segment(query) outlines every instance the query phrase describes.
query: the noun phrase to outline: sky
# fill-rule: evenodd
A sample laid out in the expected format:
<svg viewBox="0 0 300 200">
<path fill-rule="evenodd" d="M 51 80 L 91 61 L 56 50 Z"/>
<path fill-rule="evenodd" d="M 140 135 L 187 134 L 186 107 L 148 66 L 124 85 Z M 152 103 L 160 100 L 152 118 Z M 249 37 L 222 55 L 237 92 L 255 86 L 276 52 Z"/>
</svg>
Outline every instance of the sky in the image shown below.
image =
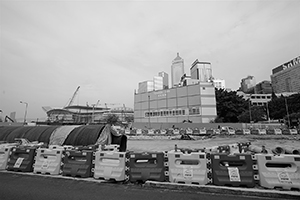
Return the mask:
<svg viewBox="0 0 300 200">
<path fill-rule="evenodd" d="M 234 90 L 239 88 L 241 79 L 251 75 L 255 77 L 257 83 L 264 80 L 269 80 L 272 69 L 300 55 L 300 0 L 220 1 L 105 1 L 95 0 L 91 1 L 51 0 L 30 1 L 14 0 L 5 1 L 0 0 L 0 108 L 2 117 L 16 111 L 16 119 L 24 118 L 25 106 L 20 101 L 28 103 L 27 118 L 32 119 L 45 119 L 46 115 L 41 106 L 63 107 L 67 104 L 78 86 L 81 86 L 74 100 L 75 105 L 95 104 L 100 100 L 100 106 L 107 104 L 123 105 L 134 108 L 134 90 L 138 89 L 138 83 L 146 80 L 150 80 L 161 71 L 171 74 L 171 64 L 177 53 L 184 59 L 185 73 L 190 76 L 190 67 L 195 60 L 211 62 L 214 79 L 225 79 L 227 88 Z"/>
</svg>

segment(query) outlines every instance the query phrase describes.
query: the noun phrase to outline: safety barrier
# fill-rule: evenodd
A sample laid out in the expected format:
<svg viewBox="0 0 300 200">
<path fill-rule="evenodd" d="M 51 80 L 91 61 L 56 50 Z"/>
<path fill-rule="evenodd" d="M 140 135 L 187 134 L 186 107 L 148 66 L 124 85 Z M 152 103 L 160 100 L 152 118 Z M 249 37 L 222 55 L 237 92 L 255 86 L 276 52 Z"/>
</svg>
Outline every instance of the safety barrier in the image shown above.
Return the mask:
<svg viewBox="0 0 300 200">
<path fill-rule="evenodd" d="M 166 177 L 165 171 L 166 172 L 165 156 L 163 152 L 145 152 L 143 153 L 130 153 L 129 162 L 129 178 L 130 182 L 136 182 L 140 181 L 143 182 L 149 180 L 158 181 L 162 182 L 165 181 Z"/>
<path fill-rule="evenodd" d="M 142 129 L 137 129 L 136 132 L 137 135 L 141 135 L 142 133 Z"/>
<path fill-rule="evenodd" d="M 199 129 L 199 134 L 202 135 L 206 135 L 206 129 Z"/>
<path fill-rule="evenodd" d="M 94 175 L 93 175 L 95 179 L 101 179 L 110 180 L 121 181 L 128 180 L 129 178 L 129 173 L 128 162 L 129 154 L 125 152 L 109 151 L 96 151 L 95 154 L 94 167 L 93 171 Z"/>
<path fill-rule="evenodd" d="M 92 167 L 93 153 L 92 151 L 83 151 L 70 150 L 66 151 L 65 156 L 63 159 L 62 175 L 64 176 L 79 177 L 84 178 L 93 176 L 91 171 Z"/>
<path fill-rule="evenodd" d="M 189 135 L 193 134 L 193 130 L 188 128 L 187 130 L 186 128 L 186 134 L 190 134 Z"/>
<path fill-rule="evenodd" d="M 250 129 L 243 129 L 243 134 L 246 135 L 250 135 L 251 133 Z"/>
<path fill-rule="evenodd" d="M 160 130 L 160 134 L 167 134 L 167 132 L 164 128 L 163 130 Z"/>
<path fill-rule="evenodd" d="M 290 130 L 288 129 L 282 129 L 282 134 L 285 135 L 290 135 Z"/>
<path fill-rule="evenodd" d="M 266 135 L 267 134 L 266 129 L 258 129 L 258 134 L 261 135 Z"/>
<path fill-rule="evenodd" d="M 11 147 L 7 146 L 3 146 L 1 147 L 0 148 L 0 170 L 5 170 L 6 168 L 9 157 L 11 150 L 14 147 L 10 146 Z"/>
<path fill-rule="evenodd" d="M 282 134 L 282 130 L 280 129 L 274 129 L 275 136 L 276 135 L 281 135 Z"/>
<path fill-rule="evenodd" d="M 268 136 L 269 135 L 274 135 L 275 134 L 275 130 L 273 129 L 268 129 L 266 131 Z"/>
<path fill-rule="evenodd" d="M 57 148 L 57 149 L 52 147 L 52 149 L 41 148 L 37 149 L 37 152 L 35 157 L 35 161 L 34 168 L 33 172 L 39 174 L 44 174 L 57 175 L 61 173 L 62 158 L 63 152 L 65 150 L 61 149 Z"/>
<path fill-rule="evenodd" d="M 290 129 L 290 134 L 293 135 L 297 135 L 298 134 L 297 129 Z"/>
<path fill-rule="evenodd" d="M 235 132 L 236 135 L 243 135 L 243 130 L 239 129 L 238 128 Z"/>
<path fill-rule="evenodd" d="M 257 129 L 251 129 L 250 131 L 252 135 L 259 135 L 259 130 Z"/>
<path fill-rule="evenodd" d="M 127 135 L 131 134 L 131 133 L 130 129 L 125 129 L 125 135 Z"/>
<path fill-rule="evenodd" d="M 35 157 L 36 151 L 36 147 L 27 147 L 21 146 L 19 147 L 13 147 L 11 150 L 9 158 L 7 164 L 7 170 L 11 171 L 22 172 L 32 172 L 33 170 L 34 159 Z"/>
<path fill-rule="evenodd" d="M 149 129 L 148 132 L 149 135 L 154 135 L 154 130 L 153 129 Z"/>
<path fill-rule="evenodd" d="M 180 133 L 179 129 L 174 129 L 173 132 L 174 135 L 179 135 Z"/>
<path fill-rule="evenodd" d="M 200 134 L 200 130 L 198 128 L 194 128 L 193 131 L 194 136 L 195 135 L 199 135 Z"/>
<path fill-rule="evenodd" d="M 272 189 L 275 188 L 280 188 L 288 190 L 296 189 L 300 190 L 300 155 L 283 155 L 261 154 L 257 154 L 258 169 L 260 178 L 259 184 L 263 187 Z"/>
<path fill-rule="evenodd" d="M 214 129 L 213 132 L 214 130 L 214 134 L 218 135 L 222 134 L 221 133 L 220 129 Z"/>
<path fill-rule="evenodd" d="M 259 179 L 257 168 L 255 155 L 245 154 L 237 154 L 233 155 L 221 154 L 211 154 L 212 170 L 212 174 L 213 184 L 219 186 L 223 186 L 246 187 L 254 187 L 256 183 Z"/>
<path fill-rule="evenodd" d="M 204 185 L 212 182 L 211 177 L 211 163 L 210 159 L 207 159 L 207 153 L 197 152 L 186 153 L 179 151 L 173 150 L 168 152 L 167 152 L 169 171 L 169 182 L 174 183 L 195 184 L 200 185 Z M 210 176 L 208 175 L 210 172 Z"/>
<path fill-rule="evenodd" d="M 228 129 L 228 134 L 231 135 L 235 135 L 235 130 L 233 129 Z"/>
</svg>

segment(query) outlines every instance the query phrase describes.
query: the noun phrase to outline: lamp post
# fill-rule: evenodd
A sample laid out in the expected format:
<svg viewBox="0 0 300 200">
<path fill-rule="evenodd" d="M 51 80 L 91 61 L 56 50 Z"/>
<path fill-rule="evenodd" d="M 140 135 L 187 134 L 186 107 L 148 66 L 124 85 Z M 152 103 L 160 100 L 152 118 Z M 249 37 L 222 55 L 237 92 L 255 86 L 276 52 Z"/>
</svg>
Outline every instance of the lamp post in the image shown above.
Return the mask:
<svg viewBox="0 0 300 200">
<path fill-rule="evenodd" d="M 250 125 L 252 120 L 251 113 L 251 96 L 250 94 L 249 103 L 249 111 L 250 123 Z"/>
<path fill-rule="evenodd" d="M 270 122 L 269 111 L 268 104 L 268 100 L 266 103 L 267 113 L 267 118 L 269 124 Z"/>
<path fill-rule="evenodd" d="M 150 95 L 148 95 L 148 122 L 149 130 L 151 126 L 150 123 Z"/>
<path fill-rule="evenodd" d="M 26 102 L 20 101 L 20 103 L 22 103 L 26 105 L 25 110 L 24 120 L 24 124 L 26 124 L 26 119 L 27 113 L 28 103 Z"/>
<path fill-rule="evenodd" d="M 288 125 L 290 129 L 290 124 L 289 113 L 288 108 L 287 99 L 288 98 L 284 97 L 285 101 L 286 111 L 287 112 L 288 124 Z"/>
</svg>

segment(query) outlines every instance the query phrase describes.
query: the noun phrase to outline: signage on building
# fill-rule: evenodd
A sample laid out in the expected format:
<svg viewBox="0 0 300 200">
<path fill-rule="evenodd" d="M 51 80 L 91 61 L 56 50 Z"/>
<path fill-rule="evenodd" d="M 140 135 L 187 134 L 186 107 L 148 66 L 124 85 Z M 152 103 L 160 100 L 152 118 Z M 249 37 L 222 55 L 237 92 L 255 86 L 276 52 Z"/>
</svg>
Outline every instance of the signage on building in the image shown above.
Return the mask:
<svg viewBox="0 0 300 200">
<path fill-rule="evenodd" d="M 288 62 L 283 64 L 283 65 L 277 67 L 272 70 L 272 74 L 275 74 L 279 72 L 292 67 L 300 63 L 300 56 L 299 56 L 294 59 Z"/>
</svg>

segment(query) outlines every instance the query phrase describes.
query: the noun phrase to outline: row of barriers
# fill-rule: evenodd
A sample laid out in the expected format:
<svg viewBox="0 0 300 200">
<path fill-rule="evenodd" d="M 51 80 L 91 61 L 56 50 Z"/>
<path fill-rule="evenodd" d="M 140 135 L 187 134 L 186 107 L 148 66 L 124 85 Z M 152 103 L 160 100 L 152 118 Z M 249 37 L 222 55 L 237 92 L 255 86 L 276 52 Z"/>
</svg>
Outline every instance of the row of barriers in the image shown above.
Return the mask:
<svg viewBox="0 0 300 200">
<path fill-rule="evenodd" d="M 222 186 L 245 187 L 252 188 L 259 185 L 265 188 L 281 188 L 287 190 L 300 190 L 300 155 L 287 154 L 261 153 L 254 153 L 250 150 L 251 143 L 237 143 L 237 144 L 226 146 L 222 146 L 200 149 L 185 149 L 175 146 L 175 150 L 160 152 L 119 152 L 118 145 L 77 147 L 52 145 L 48 147 L 22 146 L 14 146 L 4 145 L 0 146 L 0 169 L 5 170 L 19 172 L 32 172 L 38 174 L 58 175 L 84 178 L 91 177 L 98 179 L 119 181 L 142 182 L 149 180 L 163 182 L 203 185 L 212 184 L 218 186 Z"/>
<path fill-rule="evenodd" d="M 125 135 L 182 135 L 186 134 L 191 135 L 216 135 L 220 134 L 233 135 L 283 135 L 295 135 L 300 134 L 300 131 L 296 129 L 243 129 L 204 129 L 206 128 L 200 129 L 197 128 L 193 129 L 176 129 L 170 128 L 172 129 L 127 129 L 123 130 Z"/>
</svg>

